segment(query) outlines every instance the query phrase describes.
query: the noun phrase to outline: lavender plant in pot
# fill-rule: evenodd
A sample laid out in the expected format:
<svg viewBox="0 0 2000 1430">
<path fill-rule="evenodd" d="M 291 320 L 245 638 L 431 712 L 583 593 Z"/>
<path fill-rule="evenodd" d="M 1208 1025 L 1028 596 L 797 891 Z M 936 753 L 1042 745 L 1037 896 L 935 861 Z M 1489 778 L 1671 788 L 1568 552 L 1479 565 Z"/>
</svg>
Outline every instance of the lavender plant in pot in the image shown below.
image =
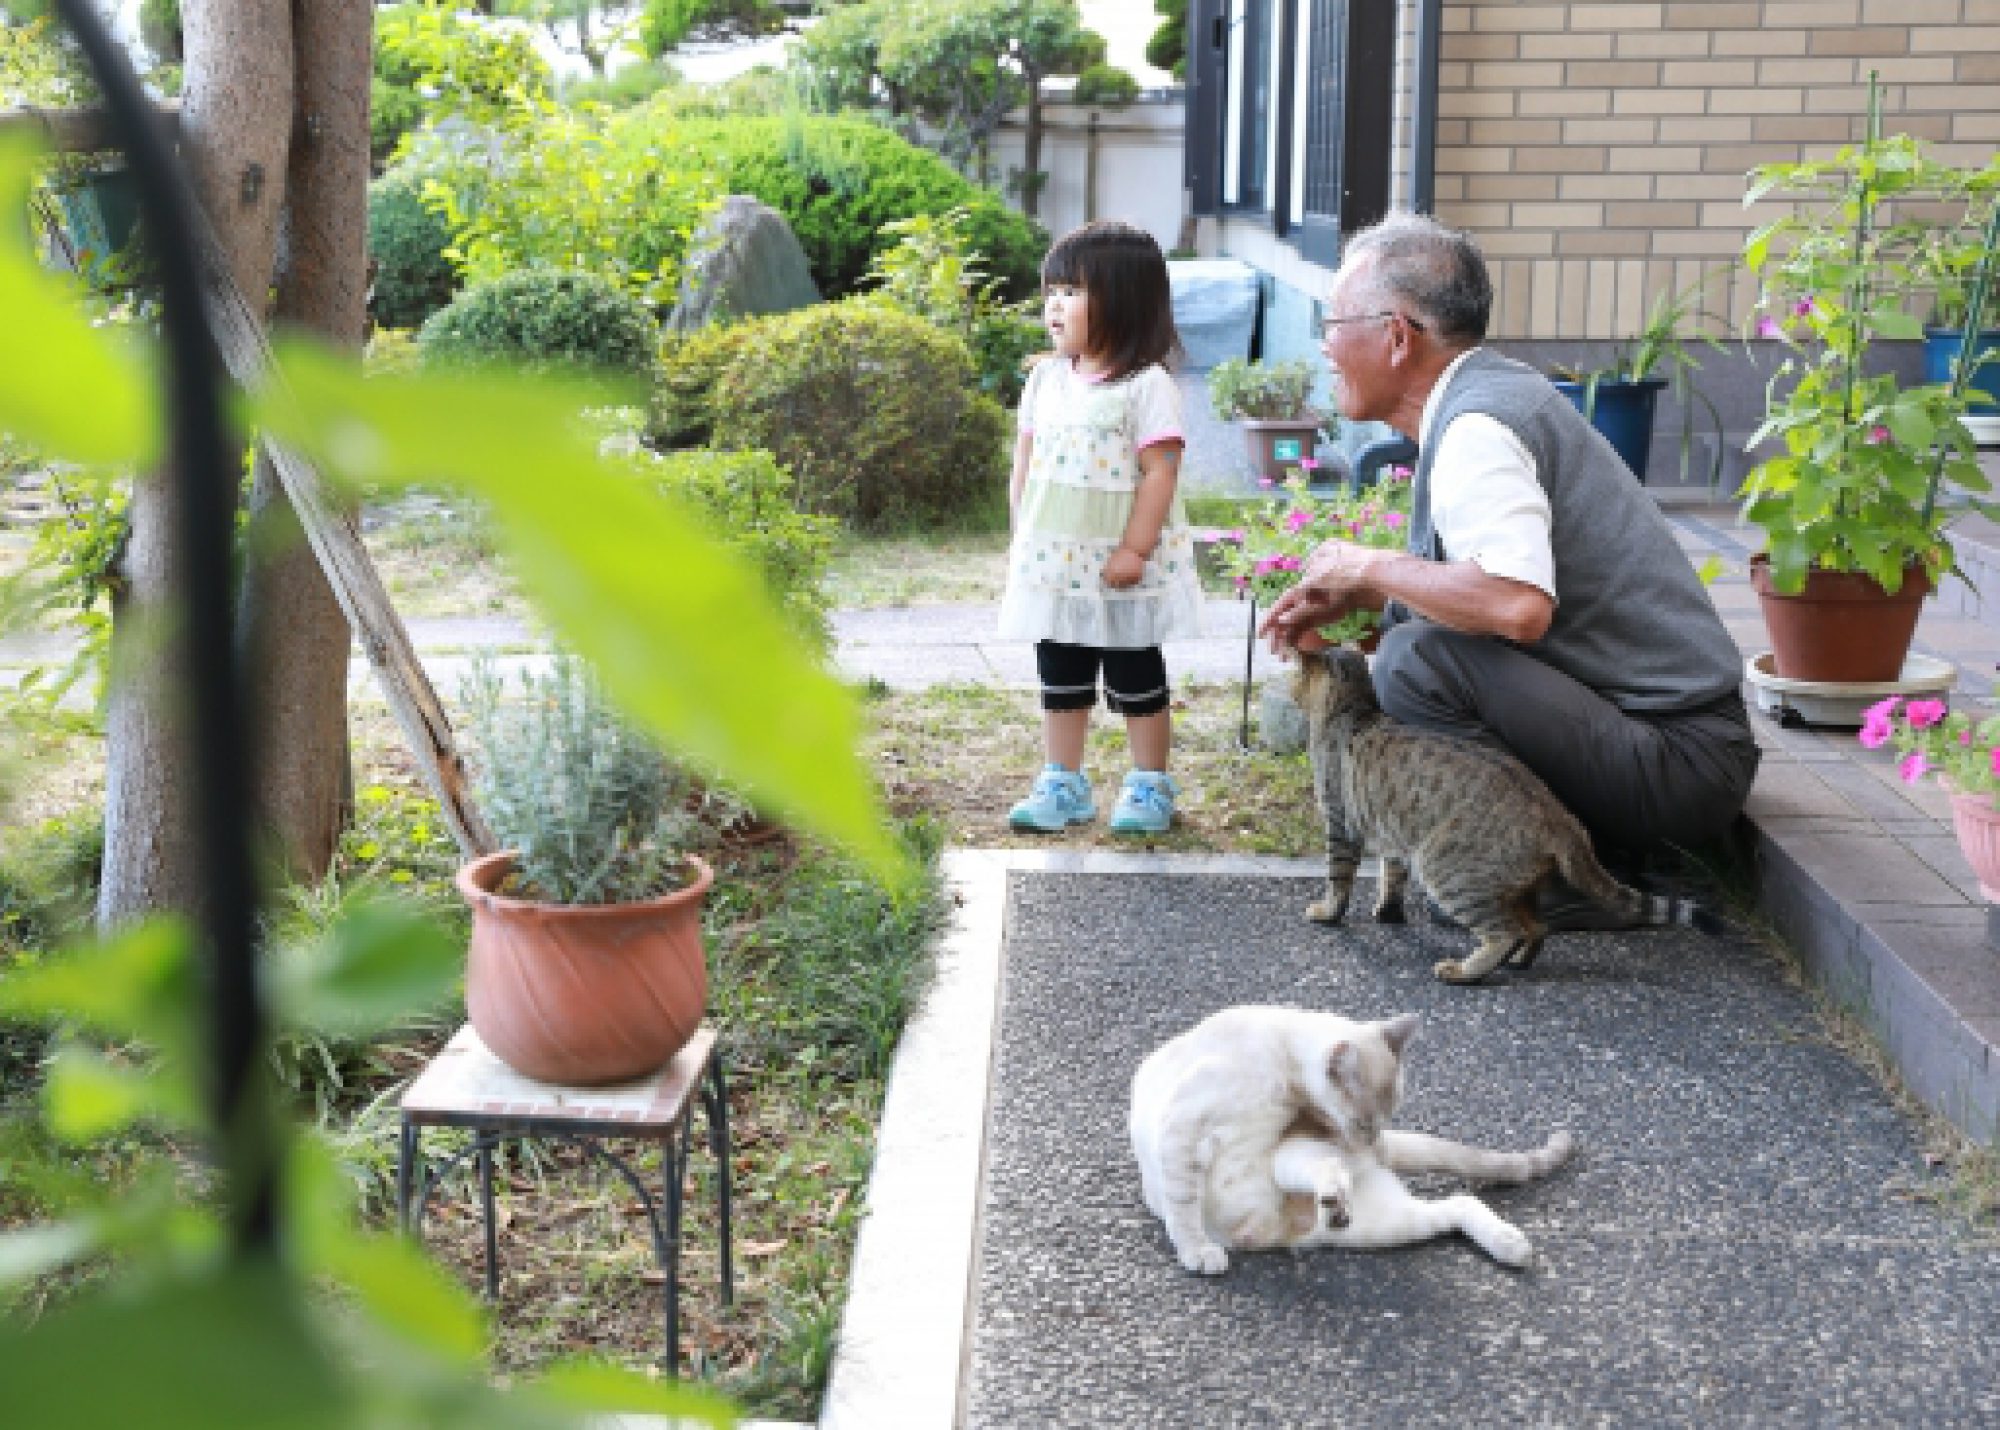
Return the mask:
<svg viewBox="0 0 2000 1430">
<path fill-rule="evenodd" d="M 590 1085 L 634 1078 L 664 1065 L 695 1032 L 705 1007 L 707 978 L 700 912 L 713 870 L 689 848 L 702 825 L 697 784 L 611 706 L 583 661 L 562 654 L 544 674 L 524 673 L 519 698 L 510 698 L 489 660 L 476 662 L 464 694 L 479 758 L 474 767 L 474 789 L 503 850 L 462 867 L 457 885 L 473 912 L 465 994 L 470 1019 L 488 1048 L 519 1072 L 546 1082 Z"/>
</svg>

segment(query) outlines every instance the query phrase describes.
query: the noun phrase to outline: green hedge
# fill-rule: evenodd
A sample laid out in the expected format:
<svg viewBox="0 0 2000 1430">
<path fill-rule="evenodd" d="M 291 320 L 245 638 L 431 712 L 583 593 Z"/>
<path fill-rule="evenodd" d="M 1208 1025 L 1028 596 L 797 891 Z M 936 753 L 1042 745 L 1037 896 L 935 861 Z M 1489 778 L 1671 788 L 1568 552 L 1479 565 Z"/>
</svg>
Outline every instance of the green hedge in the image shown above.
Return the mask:
<svg viewBox="0 0 2000 1430">
<path fill-rule="evenodd" d="M 368 249 L 375 266 L 370 299 L 370 313 L 379 327 L 415 328 L 450 302 L 458 287 L 457 272 L 442 252 L 451 242 L 451 230 L 445 219 L 422 201 L 426 172 L 411 164 L 397 165 L 370 186 L 368 221 Z"/>
<path fill-rule="evenodd" d="M 592 274 L 530 267 L 472 286 L 425 322 L 418 336 L 426 362 L 451 365 L 492 361 L 527 369 L 582 369 L 652 377 L 659 338 L 657 325 L 645 303 Z"/>
<path fill-rule="evenodd" d="M 722 449 L 765 449 L 798 476 L 800 504 L 865 529 L 933 524 L 958 515 L 1006 480 L 1008 423 L 1000 406 L 978 392 L 973 362 L 961 340 L 908 313 L 865 299 L 850 299 L 696 334 L 663 350 L 661 408 L 652 436 L 658 442 L 705 440 Z"/>
<path fill-rule="evenodd" d="M 938 155 L 909 143 L 871 121 L 856 117 L 747 117 L 713 121 L 661 113 L 662 139 L 679 151 L 702 153 L 721 171 L 728 193 L 750 194 L 784 214 L 802 244 L 822 294 L 835 298 L 856 291 L 876 254 L 894 244 L 884 225 L 921 214 L 941 215 L 961 206 L 967 211 L 967 234 L 1008 297 L 1023 298 L 1035 293 L 1048 236 L 1036 224 L 1007 208 L 999 195 L 962 177 Z"/>
</svg>

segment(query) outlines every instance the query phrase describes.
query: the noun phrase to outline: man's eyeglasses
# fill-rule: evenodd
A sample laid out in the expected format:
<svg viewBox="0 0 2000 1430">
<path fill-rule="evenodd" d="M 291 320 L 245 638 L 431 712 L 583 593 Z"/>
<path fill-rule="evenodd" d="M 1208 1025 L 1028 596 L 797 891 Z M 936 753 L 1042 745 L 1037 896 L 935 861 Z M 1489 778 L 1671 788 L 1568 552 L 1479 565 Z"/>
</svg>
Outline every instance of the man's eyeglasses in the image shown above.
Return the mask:
<svg viewBox="0 0 2000 1430">
<path fill-rule="evenodd" d="M 1421 322 L 1402 313 L 1391 310 L 1383 310 L 1369 313 L 1324 318 L 1321 323 L 1321 334 L 1323 341 L 1332 341 L 1338 327 L 1344 324 L 1382 319 L 1400 318 L 1417 333 L 1426 331 Z"/>
</svg>

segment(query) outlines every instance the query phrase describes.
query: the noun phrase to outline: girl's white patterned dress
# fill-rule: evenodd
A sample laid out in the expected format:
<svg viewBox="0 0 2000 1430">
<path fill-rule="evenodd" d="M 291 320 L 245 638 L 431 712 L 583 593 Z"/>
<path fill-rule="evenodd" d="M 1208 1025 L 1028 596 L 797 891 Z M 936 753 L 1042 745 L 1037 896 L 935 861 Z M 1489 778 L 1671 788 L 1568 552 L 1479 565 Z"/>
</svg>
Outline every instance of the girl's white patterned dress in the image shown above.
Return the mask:
<svg viewBox="0 0 2000 1430">
<path fill-rule="evenodd" d="M 1157 364 L 1113 383 L 1080 376 L 1068 358 L 1050 357 L 1036 366 L 1023 393 L 1020 428 L 1033 434 L 1031 462 L 1018 512 L 1000 618 L 1002 637 L 1061 642 L 1109 649 L 1137 649 L 1199 634 L 1201 597 L 1189 527 L 1178 492 L 1140 583 L 1122 591 L 1102 585 L 1103 564 L 1121 542 L 1141 475 L 1137 457 L 1142 446 L 1183 437 L 1179 393 L 1170 375 Z"/>
</svg>

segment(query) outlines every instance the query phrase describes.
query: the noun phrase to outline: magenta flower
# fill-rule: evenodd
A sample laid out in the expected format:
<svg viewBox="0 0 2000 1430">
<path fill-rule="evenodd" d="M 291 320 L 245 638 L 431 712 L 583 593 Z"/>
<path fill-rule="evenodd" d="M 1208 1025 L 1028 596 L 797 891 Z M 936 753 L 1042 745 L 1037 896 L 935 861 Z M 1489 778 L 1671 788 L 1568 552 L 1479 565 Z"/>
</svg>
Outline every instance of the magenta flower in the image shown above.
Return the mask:
<svg viewBox="0 0 2000 1430">
<path fill-rule="evenodd" d="M 1358 537 L 1361 534 L 1362 524 L 1359 519 L 1350 519 L 1346 524 L 1350 535 Z"/>
<path fill-rule="evenodd" d="M 1912 752 L 1903 757 L 1898 766 L 1899 777 L 1907 784 L 1914 784 L 1931 768 L 1929 760 L 1922 752 Z"/>
<path fill-rule="evenodd" d="M 1276 569 L 1284 571 L 1296 571 L 1302 569 L 1302 563 L 1299 557 L 1288 555 L 1276 558 Z"/>
<path fill-rule="evenodd" d="M 1995 746 L 1989 753 L 1989 763 L 1990 771 L 1995 778 L 2000 778 L 2000 746 Z"/>
<path fill-rule="evenodd" d="M 1289 513 L 1286 519 L 1286 524 L 1289 531 L 1295 534 L 1314 520 L 1313 512 L 1301 509 L 1296 509 Z"/>
<path fill-rule="evenodd" d="M 1891 440 L 1891 432 L 1885 425 L 1877 424 L 1870 428 L 1867 440 L 1870 444 L 1879 445 L 1887 443 Z"/>
<path fill-rule="evenodd" d="M 1878 720 L 1887 722 L 1895 715 L 1901 705 L 1903 696 L 1890 696 L 1865 709 L 1864 718 L 1871 722 Z"/>
<path fill-rule="evenodd" d="M 1802 317 L 1810 315 L 1814 310 L 1815 305 L 1813 299 L 1809 297 L 1799 299 L 1795 304 L 1792 311 L 1794 316 Z"/>
<path fill-rule="evenodd" d="M 1923 729 L 1935 725 L 1945 717 L 1947 710 L 1945 702 L 1938 700 L 1913 700 L 1908 705 L 1905 713 L 1912 728 Z"/>
<path fill-rule="evenodd" d="M 1783 330 L 1776 320 L 1767 314 L 1759 318 L 1757 325 L 1757 335 L 1763 338 L 1772 339 L 1784 337 Z"/>
<path fill-rule="evenodd" d="M 1303 471 L 1310 472 L 1316 470 L 1320 464 L 1315 457 L 1302 457 L 1298 464 Z"/>
<path fill-rule="evenodd" d="M 1274 556 L 1266 556 L 1258 560 L 1253 568 L 1253 574 L 1259 576 L 1266 575 L 1278 568 L 1279 557 Z"/>
<path fill-rule="evenodd" d="M 1223 533 L 1223 539 L 1229 541 L 1241 544 L 1245 539 L 1244 529 L 1236 528 Z"/>
<path fill-rule="evenodd" d="M 1394 479 L 1404 481 L 1410 480 L 1413 475 L 1413 470 L 1406 466 L 1391 466 L 1388 470 L 1388 475 Z"/>
<path fill-rule="evenodd" d="M 1394 529 L 1400 528 L 1405 519 L 1404 514 L 1396 511 L 1390 511 L 1383 514 L 1383 521 L 1389 528 Z"/>
<path fill-rule="evenodd" d="M 1969 748 L 1973 740 L 1972 731 L 1969 727 L 1961 730 L 1958 734 L 1958 741 L 1961 747 Z"/>
<path fill-rule="evenodd" d="M 1274 479 L 1267 477 L 1260 477 L 1258 480 L 1258 487 L 1265 489 L 1271 489 L 1275 484 Z"/>
<path fill-rule="evenodd" d="M 1856 737 L 1863 746 L 1870 749 L 1876 749 L 1887 743 L 1891 737 L 1892 730 L 1889 721 L 1868 718 Z"/>
</svg>

